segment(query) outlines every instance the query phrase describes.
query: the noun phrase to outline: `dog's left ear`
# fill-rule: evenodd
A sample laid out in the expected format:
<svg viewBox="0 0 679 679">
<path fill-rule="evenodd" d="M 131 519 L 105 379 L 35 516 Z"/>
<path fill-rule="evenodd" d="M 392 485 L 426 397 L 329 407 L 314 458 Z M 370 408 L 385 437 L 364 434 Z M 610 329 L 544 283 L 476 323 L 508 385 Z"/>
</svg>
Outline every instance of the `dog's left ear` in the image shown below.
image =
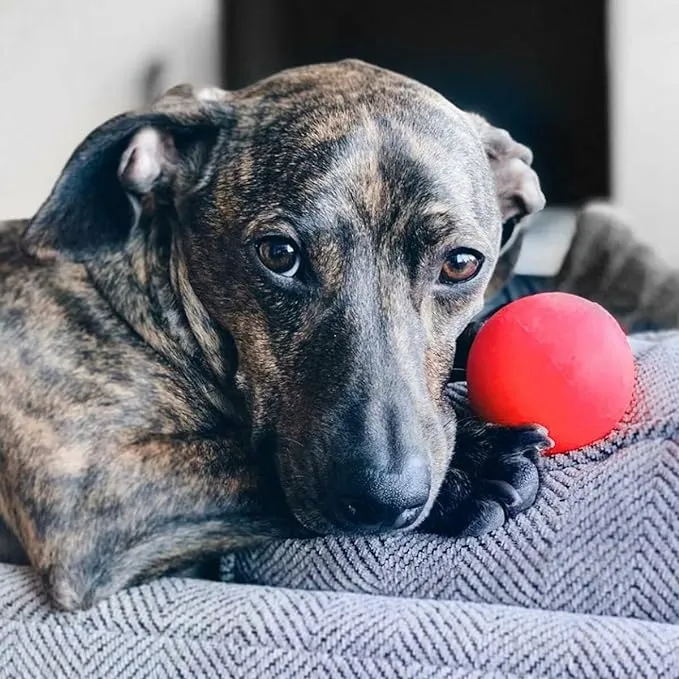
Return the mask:
<svg viewBox="0 0 679 679">
<path fill-rule="evenodd" d="M 480 115 L 468 113 L 470 121 L 478 133 L 486 151 L 494 176 L 499 205 L 504 225 L 514 225 L 525 216 L 541 210 L 545 205 L 545 197 L 542 192 L 538 176 L 532 168 L 533 154 L 529 148 L 515 141 L 506 130 L 494 127 Z M 511 234 L 503 234 L 503 246 Z"/>
<path fill-rule="evenodd" d="M 146 111 L 123 114 L 108 121 L 92 132 L 73 153 L 47 199 L 30 222 L 22 240 L 28 252 L 49 256 L 55 253 L 81 262 L 96 254 L 120 249 L 127 241 L 141 211 L 142 201 L 148 202 L 149 197 L 167 202 L 176 202 L 209 168 L 208 158 L 219 136 L 232 125 L 233 115 L 227 92 L 214 88 L 196 91 L 187 86 L 178 86 L 169 91 Z"/>
</svg>

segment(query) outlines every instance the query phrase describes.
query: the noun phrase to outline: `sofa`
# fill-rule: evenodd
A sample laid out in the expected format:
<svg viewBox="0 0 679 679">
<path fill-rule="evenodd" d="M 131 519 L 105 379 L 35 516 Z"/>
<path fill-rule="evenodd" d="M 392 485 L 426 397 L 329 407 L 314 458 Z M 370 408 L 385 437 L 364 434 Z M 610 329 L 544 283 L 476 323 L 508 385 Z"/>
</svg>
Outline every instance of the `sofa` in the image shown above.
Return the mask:
<svg viewBox="0 0 679 679">
<path fill-rule="evenodd" d="M 219 581 L 170 576 L 124 591 L 87 611 L 74 613 L 52 611 L 30 568 L 12 563 L 0 564 L 0 677 L 60 678 L 215 677 L 479 677 L 679 677 L 679 333 L 668 332 L 630 337 L 637 360 L 636 396 L 622 423 L 604 440 L 573 453 L 542 458 L 542 487 L 534 508 L 483 538 L 456 540 L 418 533 L 356 539 L 338 537 L 282 541 L 222 557 Z"/>
</svg>

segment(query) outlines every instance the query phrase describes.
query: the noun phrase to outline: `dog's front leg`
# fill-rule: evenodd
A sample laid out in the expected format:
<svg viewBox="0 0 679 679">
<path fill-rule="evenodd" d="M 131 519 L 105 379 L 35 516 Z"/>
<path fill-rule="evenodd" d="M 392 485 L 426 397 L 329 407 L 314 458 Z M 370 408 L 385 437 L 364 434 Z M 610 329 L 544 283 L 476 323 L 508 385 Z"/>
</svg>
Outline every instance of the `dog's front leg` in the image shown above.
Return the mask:
<svg viewBox="0 0 679 679">
<path fill-rule="evenodd" d="M 539 487 L 539 477 L 537 463 L 540 451 L 550 448 L 553 444 L 545 429 L 539 426 L 507 427 L 484 422 L 475 417 L 469 408 L 463 385 L 456 385 L 448 391 L 457 416 L 457 426 L 454 455 L 435 504 L 423 526 L 426 531 L 455 536 L 478 536 L 502 526 L 506 520 L 528 509 L 535 501 Z"/>
<path fill-rule="evenodd" d="M 51 598 L 57 606 L 69 610 L 87 607 L 125 587 L 153 575 L 188 564 L 203 555 L 217 553 L 261 539 L 294 534 L 295 526 L 273 484 L 269 489 L 241 447 L 228 441 L 153 439 L 115 452 L 98 449 L 93 455 L 93 466 L 81 477 L 51 475 L 45 478 L 41 495 L 19 510 L 27 519 L 19 532 L 31 562 L 42 577 Z"/>
</svg>

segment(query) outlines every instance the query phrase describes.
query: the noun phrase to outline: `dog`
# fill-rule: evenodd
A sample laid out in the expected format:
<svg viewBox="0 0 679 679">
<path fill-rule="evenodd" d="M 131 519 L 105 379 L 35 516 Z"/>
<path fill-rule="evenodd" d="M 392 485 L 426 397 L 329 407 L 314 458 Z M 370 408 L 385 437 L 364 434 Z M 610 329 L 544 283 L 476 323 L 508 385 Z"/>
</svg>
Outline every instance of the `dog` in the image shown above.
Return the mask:
<svg viewBox="0 0 679 679">
<path fill-rule="evenodd" d="M 541 426 L 508 428 L 479 423 L 450 384 L 457 339 L 481 308 L 499 258 L 503 236 L 525 215 L 543 208 L 544 200 L 529 150 L 476 115 L 464 112 L 421 83 L 362 62 L 350 60 L 287 70 L 237 92 L 177 86 L 145 111 L 123 114 L 96 128 L 74 152 L 48 198 L 31 221 L 4 223 L 0 241 L 0 514 L 17 537 L 55 605 L 66 610 L 85 608 L 127 586 L 225 550 L 280 537 L 338 533 L 355 535 L 419 529 L 455 535 L 480 535 L 532 505 L 538 489 L 537 453 L 552 444 Z"/>
</svg>

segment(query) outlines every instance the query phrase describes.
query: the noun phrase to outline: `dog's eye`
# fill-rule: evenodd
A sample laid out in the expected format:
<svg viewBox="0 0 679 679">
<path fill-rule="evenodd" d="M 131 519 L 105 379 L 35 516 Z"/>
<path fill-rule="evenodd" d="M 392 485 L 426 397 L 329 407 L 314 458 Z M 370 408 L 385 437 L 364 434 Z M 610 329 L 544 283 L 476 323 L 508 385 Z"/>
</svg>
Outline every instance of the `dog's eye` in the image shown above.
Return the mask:
<svg viewBox="0 0 679 679">
<path fill-rule="evenodd" d="M 449 253 L 442 267 L 439 279 L 441 283 L 447 284 L 463 282 L 472 279 L 479 271 L 483 262 L 483 256 L 479 253 L 473 250 L 465 248 L 458 248 Z"/>
<path fill-rule="evenodd" d="M 257 250 L 258 256 L 264 266 L 276 274 L 287 277 L 294 277 L 300 267 L 301 259 L 297 244 L 292 239 L 281 236 L 269 236 L 260 240 L 257 245 Z"/>
</svg>

